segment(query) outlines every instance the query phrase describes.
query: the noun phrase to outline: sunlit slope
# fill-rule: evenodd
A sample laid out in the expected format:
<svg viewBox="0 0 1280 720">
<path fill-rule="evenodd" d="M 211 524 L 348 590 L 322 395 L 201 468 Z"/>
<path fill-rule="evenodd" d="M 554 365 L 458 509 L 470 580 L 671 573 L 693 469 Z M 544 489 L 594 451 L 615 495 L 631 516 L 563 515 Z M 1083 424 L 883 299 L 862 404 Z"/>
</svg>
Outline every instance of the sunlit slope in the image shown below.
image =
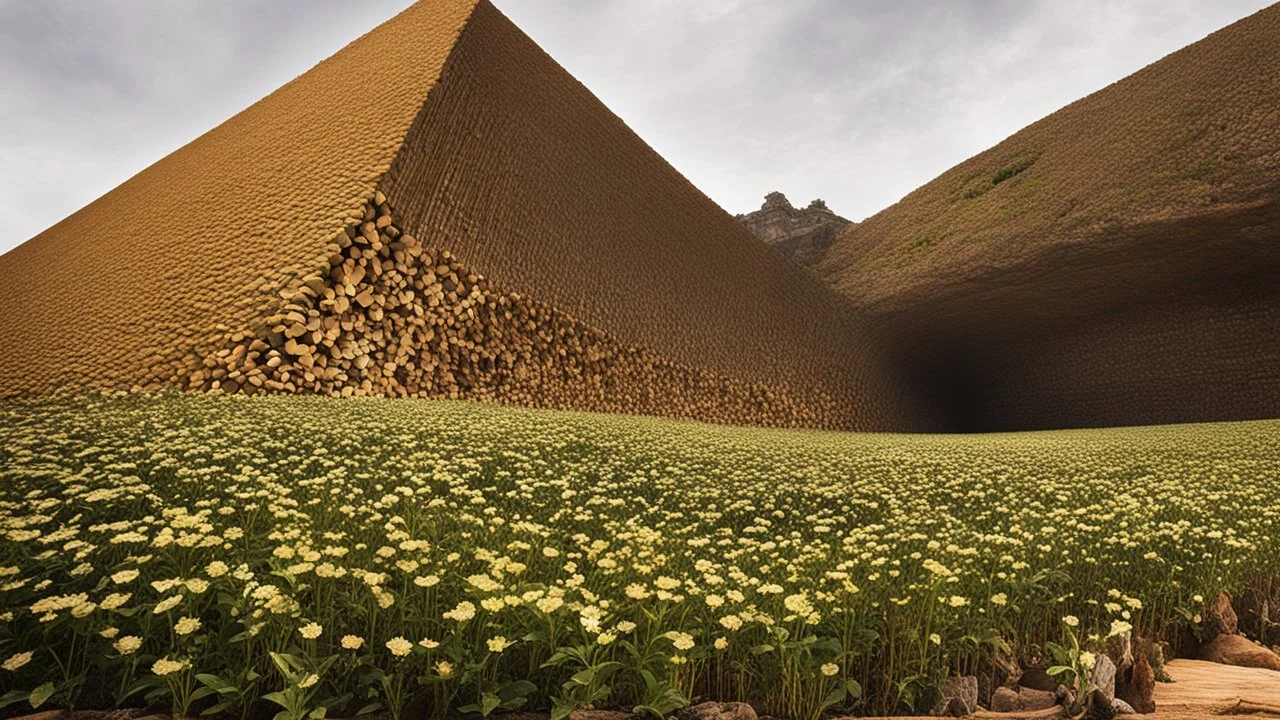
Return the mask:
<svg viewBox="0 0 1280 720">
<path fill-rule="evenodd" d="M 0 277 L 15 279 L 0 308 L 0 396 L 61 389 L 175 387 L 236 393 L 301 393 L 461 398 L 508 404 L 659 415 L 743 424 L 854 429 L 929 429 L 934 421 L 898 374 L 881 336 L 844 298 L 775 255 L 680 175 L 491 4 L 420 2 L 306 74 L 0 260 Z"/>
<path fill-rule="evenodd" d="M 720 700 L 746 700 L 773 716 L 815 719 L 836 683 L 857 682 L 861 695 L 836 696 L 830 710 L 927 713 L 942 678 L 979 669 L 1004 641 L 1016 652 L 1075 634 L 1093 653 L 1118 623 L 1149 639 L 1173 639 L 1219 590 L 1266 585 L 1280 569 L 1280 421 L 964 436 L 861 434 L 740 428 L 630 416 L 541 411 L 414 399 L 170 395 L 0 403 L 0 602 L 5 652 L 68 653 L 78 637 L 100 645 L 136 637 L 139 678 L 157 657 L 188 661 L 193 671 L 237 679 L 247 666 L 269 677 L 271 652 L 287 646 L 316 664 L 333 655 L 343 670 L 324 673 L 313 701 L 339 697 L 328 713 L 338 718 L 387 695 L 370 668 L 431 678 L 431 684 L 406 683 L 407 695 L 443 716 L 494 686 L 525 680 L 529 709 L 585 704 L 590 695 L 567 680 L 590 664 L 609 664 L 611 688 L 595 705 L 628 708 L 654 699 L 653 686 Z M 98 707 L 133 666 L 114 655 L 92 664 L 81 707 Z M 6 677 L 10 687 L 33 689 L 50 675 L 36 662 Z M 186 617 L 201 625 L 183 636 L 169 630 Z M 118 629 L 113 640 L 97 637 L 106 625 Z"/>
<path fill-rule="evenodd" d="M 413 7 L 273 93 L 0 258 L 0 395 L 60 388 L 176 384 L 186 376 L 190 357 L 201 357 L 220 345 L 228 333 L 249 331 L 281 303 L 280 294 L 325 264 L 326 245 L 362 212 L 379 178 L 386 172 L 473 8 L 470 0 L 433 0 Z"/>
<path fill-rule="evenodd" d="M 865 310 L 900 329 L 902 353 L 937 398 L 951 397 L 953 428 L 1003 429 L 1280 417 L 1280 235 L 1280 5 L 1246 18 L 1042 119 L 942 175 L 838 238 L 822 271 L 838 289 Z"/>
</svg>

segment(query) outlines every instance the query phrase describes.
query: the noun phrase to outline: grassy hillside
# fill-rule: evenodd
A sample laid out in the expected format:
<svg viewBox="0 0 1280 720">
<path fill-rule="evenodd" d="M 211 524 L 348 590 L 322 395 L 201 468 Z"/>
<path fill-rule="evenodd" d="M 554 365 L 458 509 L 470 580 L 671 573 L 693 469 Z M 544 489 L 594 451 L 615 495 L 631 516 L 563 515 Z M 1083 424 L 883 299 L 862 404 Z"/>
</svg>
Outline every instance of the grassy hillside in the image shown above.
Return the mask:
<svg viewBox="0 0 1280 720">
<path fill-rule="evenodd" d="M 896 348 L 916 387 L 942 406 L 948 429 L 963 431 L 1020 430 L 1280 418 L 1280 377 L 1257 370 L 1280 364 L 1280 245 L 1274 241 L 1280 233 L 1280 4 L 1262 10 L 1024 128 L 999 144 L 957 165 L 837 238 L 821 267 L 828 281 L 896 335 Z"/>
<path fill-rule="evenodd" d="M 1091 649 L 1127 622 L 1143 637 L 1167 636 L 1197 619 L 1205 596 L 1277 573 L 1280 552 L 1280 421 L 979 436 L 906 436 L 745 429 L 642 418 L 510 409 L 444 401 L 294 397 L 140 395 L 0 404 L 0 653 L 9 699 L 80 705 L 138 704 L 123 697 L 132 689 L 179 711 L 262 712 L 284 703 L 297 717 L 323 704 L 336 717 L 376 704 L 429 711 L 515 707 L 642 706 L 664 713 L 694 695 L 747 700 L 782 718 L 814 718 L 824 708 L 881 712 L 927 711 L 944 676 L 984 668 L 990 655 L 1074 637 Z"/>
</svg>

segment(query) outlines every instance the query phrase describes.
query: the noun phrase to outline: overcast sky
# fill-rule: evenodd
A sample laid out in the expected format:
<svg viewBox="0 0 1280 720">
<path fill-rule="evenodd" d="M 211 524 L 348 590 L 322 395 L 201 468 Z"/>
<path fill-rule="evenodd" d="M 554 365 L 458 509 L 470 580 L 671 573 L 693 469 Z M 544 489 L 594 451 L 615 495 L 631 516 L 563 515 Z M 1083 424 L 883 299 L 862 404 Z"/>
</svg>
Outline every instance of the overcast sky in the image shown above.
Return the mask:
<svg viewBox="0 0 1280 720">
<path fill-rule="evenodd" d="M 836 212 L 856 220 L 875 213 L 946 169 L 1060 107 L 1270 3 L 1261 0 L 523 0 L 494 0 L 501 9 L 704 192 L 733 214 L 756 209 L 767 191 L 783 190 L 797 206 L 822 196 Z M 9 250 L 279 86 L 409 4 L 406 0 L 0 0 L 0 251 Z"/>
</svg>

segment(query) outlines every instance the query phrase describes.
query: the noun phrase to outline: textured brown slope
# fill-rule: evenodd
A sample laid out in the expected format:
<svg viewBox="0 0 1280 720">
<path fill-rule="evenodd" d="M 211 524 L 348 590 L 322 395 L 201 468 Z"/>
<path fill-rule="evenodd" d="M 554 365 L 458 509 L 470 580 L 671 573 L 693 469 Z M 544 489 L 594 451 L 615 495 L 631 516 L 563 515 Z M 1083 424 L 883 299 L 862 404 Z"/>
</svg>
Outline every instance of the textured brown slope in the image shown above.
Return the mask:
<svg viewBox="0 0 1280 720">
<path fill-rule="evenodd" d="M 679 175 L 489 4 L 422 2 L 291 83 L 0 260 L 0 277 L 16 281 L 1 307 L 0 331 L 9 341 L 0 352 L 0 395 L 66 389 L 175 386 L 203 390 L 448 397 L 566 408 L 634 412 L 751 424 L 872 429 L 918 427 L 926 419 L 910 407 L 874 336 L 842 298 L 773 254 Z"/>
<path fill-rule="evenodd" d="M 690 184 L 490 4 L 481 2 L 381 189 L 391 198 L 408 231 L 454 254 L 502 286 L 552 304 L 629 345 L 643 347 L 670 361 L 707 370 L 732 380 L 772 386 L 793 405 L 817 404 L 819 396 L 834 399 L 842 410 L 833 425 L 844 427 L 906 427 L 902 409 L 909 394 L 891 379 L 873 334 L 849 306 L 798 268 L 784 262 Z"/>
<path fill-rule="evenodd" d="M 1280 416 L 1280 90 L 1280 6 L 1274 6 L 1230 26 L 1020 131 L 995 147 L 953 168 L 884 211 L 841 235 L 821 271 L 855 303 L 898 331 L 901 358 L 913 366 L 918 382 L 951 408 L 952 428 L 979 430 L 1218 420 Z"/>
<path fill-rule="evenodd" d="M 0 258 L 5 293 L 0 293 L 0 392 L 5 394 L 93 386 L 121 387 L 175 380 L 191 350 L 205 351 L 228 330 L 245 330 L 281 300 L 276 293 L 324 261 L 326 243 L 359 213 L 399 147 L 429 88 L 435 81 L 474 4 L 468 0 L 435 0 L 412 8 L 231 119 L 158 162 L 88 206 Z"/>
</svg>

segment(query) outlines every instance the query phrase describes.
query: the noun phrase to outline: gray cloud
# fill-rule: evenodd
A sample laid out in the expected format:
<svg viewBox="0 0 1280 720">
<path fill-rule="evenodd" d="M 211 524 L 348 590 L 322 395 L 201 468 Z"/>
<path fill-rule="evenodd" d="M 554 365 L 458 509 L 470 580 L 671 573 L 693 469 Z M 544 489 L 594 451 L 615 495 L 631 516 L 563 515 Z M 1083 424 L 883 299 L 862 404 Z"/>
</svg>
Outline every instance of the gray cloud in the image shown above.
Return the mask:
<svg viewBox="0 0 1280 720">
<path fill-rule="evenodd" d="M 952 166 L 1054 110 L 1268 4 L 1263 0 L 1084 0 L 1067 4 L 1058 0 L 668 0 L 497 0 L 498 6 L 695 184 L 732 213 L 754 209 L 766 191 L 780 189 L 798 203 L 822 196 L 836 211 L 856 219 L 872 214 Z M 18 244 L 289 80 L 407 5 L 409 0 L 111 0 L 0 0 L 0 240 L 0 252 Z"/>
</svg>

